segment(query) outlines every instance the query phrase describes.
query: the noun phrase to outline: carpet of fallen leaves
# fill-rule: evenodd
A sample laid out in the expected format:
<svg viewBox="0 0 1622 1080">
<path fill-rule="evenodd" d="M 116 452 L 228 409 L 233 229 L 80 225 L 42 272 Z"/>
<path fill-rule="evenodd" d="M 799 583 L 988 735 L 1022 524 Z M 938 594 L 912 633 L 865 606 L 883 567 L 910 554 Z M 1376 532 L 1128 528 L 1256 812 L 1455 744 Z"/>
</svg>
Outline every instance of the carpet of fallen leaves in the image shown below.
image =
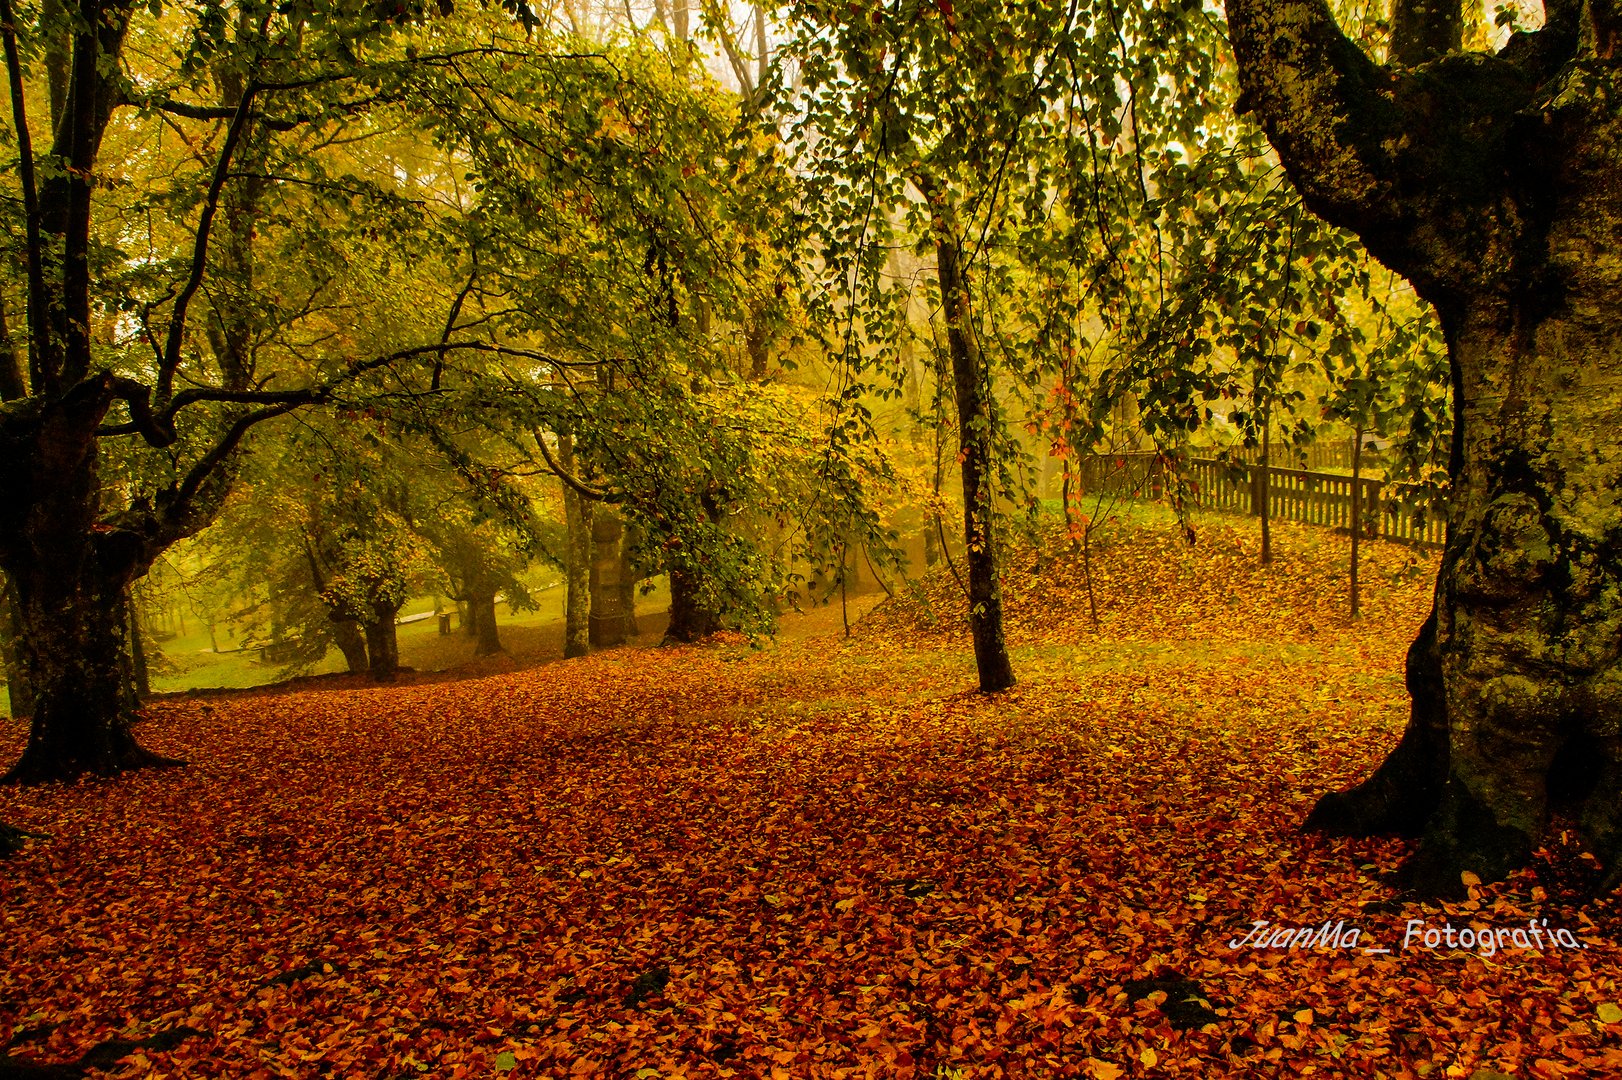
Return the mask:
<svg viewBox="0 0 1622 1080">
<path fill-rule="evenodd" d="M 1593 868 L 1560 837 L 1532 869 L 1448 908 L 1398 900 L 1383 878 L 1408 850 L 1402 841 L 1328 839 L 1295 830 L 1317 794 L 1363 776 L 1393 742 L 1404 718 L 1400 657 L 1427 605 L 1433 564 L 1376 544 L 1366 573 L 1369 615 L 1348 626 L 1340 546 L 1311 531 L 1280 529 L 1280 562 L 1258 568 L 1253 534 L 1217 527 L 1191 549 L 1155 531 L 1117 537 L 1092 557 L 1101 626 L 1092 627 L 1077 560 L 1020 557 L 1008 578 L 1018 688 L 990 699 L 965 692 L 973 673 L 944 575 L 924 590 L 938 601 L 893 600 L 841 637 L 616 653 L 457 683 L 163 701 L 139 730 L 149 747 L 191 759 L 189 768 L 0 794 L 0 820 L 53 834 L 0 869 L 0 1074 L 180 1077 L 1260 1077 L 1622 1077 L 1617 903 L 1578 896 Z M 1529 917 L 1569 931 L 1578 947 L 1501 950 L 1402 947 L 1406 925 L 1524 927 Z M 1257 919 L 1295 928 L 1339 921 L 1362 932 L 1355 948 L 1229 948 Z M 22 1062 L 64 1065 L 52 1073 L 18 1071 Z"/>
</svg>

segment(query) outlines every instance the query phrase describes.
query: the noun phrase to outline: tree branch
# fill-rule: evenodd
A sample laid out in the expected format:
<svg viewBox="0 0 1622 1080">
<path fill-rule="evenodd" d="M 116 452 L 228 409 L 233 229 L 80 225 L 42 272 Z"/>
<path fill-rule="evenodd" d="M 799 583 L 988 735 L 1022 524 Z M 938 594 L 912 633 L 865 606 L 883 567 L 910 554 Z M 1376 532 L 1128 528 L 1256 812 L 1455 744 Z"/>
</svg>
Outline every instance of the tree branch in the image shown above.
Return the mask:
<svg viewBox="0 0 1622 1080">
<path fill-rule="evenodd" d="M 617 496 L 605 490 L 588 485 L 563 468 L 554 458 L 548 446 L 543 432 L 538 430 L 534 432 L 536 442 L 551 472 L 582 497 L 592 501 L 610 503 L 622 501 L 622 497 Z"/>
<path fill-rule="evenodd" d="M 189 276 L 175 301 L 157 383 L 157 398 L 167 404 L 170 397 L 175 372 L 179 367 L 189 305 L 202 283 L 206 270 L 208 249 L 212 224 L 235 150 L 251 117 L 250 109 L 259 87 L 250 82 L 244 89 L 220 152 L 196 230 Z"/>
<path fill-rule="evenodd" d="M 22 188 L 26 223 L 28 296 L 25 307 L 30 336 L 30 374 L 35 393 L 54 390 L 56 379 L 55 364 L 48 362 L 51 346 L 42 260 L 41 215 L 21 69 L 15 30 L 15 17 L 12 0 L 0 0 L 0 38 L 3 42 L 14 125 L 19 151 L 19 176 Z"/>
</svg>

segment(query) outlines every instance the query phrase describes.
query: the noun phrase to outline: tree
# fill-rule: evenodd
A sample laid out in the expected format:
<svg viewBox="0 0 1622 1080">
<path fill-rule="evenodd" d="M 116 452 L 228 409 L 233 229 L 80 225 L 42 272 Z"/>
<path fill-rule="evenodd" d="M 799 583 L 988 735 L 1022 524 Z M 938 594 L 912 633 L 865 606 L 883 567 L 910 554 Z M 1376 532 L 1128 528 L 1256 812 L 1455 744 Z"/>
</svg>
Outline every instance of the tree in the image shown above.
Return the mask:
<svg viewBox="0 0 1622 1080">
<path fill-rule="evenodd" d="M 394 23 L 369 7 L 238 4 L 231 18 L 215 4 L 139 5 L 122 0 L 43 4 L 38 23 L 25 26 L 7 0 L 0 7 L 12 133 L 18 155 L 15 233 L 22 236 L 26 357 L 0 380 L 0 562 L 16 589 L 21 659 L 38 694 L 29 741 L 12 779 L 41 780 L 162 763 L 133 739 L 125 686 L 126 621 L 117 617 L 129 587 L 166 548 L 204 528 L 218 514 L 253 427 L 301 406 L 326 402 L 369 372 L 448 354 L 460 343 L 396 343 L 378 355 L 348 351 L 355 343 L 324 318 L 322 268 L 300 264 L 314 282 L 298 296 L 270 288 L 245 245 L 287 243 L 294 235 L 321 247 L 323 235 L 404 234 L 419 204 L 393 199 L 333 156 L 345 152 L 331 130 L 398 96 L 401 82 L 444 60 L 402 45 Z M 144 157 L 106 159 L 127 125 L 177 126 L 184 152 L 155 170 L 166 182 L 129 173 Z M 148 220 L 147 251 L 126 251 L 121 207 Z M 51 133 L 42 152 L 34 148 L 34 131 Z M 321 265 L 340 277 L 340 260 Z"/>
<path fill-rule="evenodd" d="M 1495 879 L 1527 861 L 1545 828 L 1552 801 L 1571 798 L 1583 833 L 1607 867 L 1606 888 L 1622 883 L 1622 663 L 1615 644 L 1622 635 L 1622 441 L 1622 398 L 1612 386 L 1622 329 L 1622 262 L 1614 249 L 1622 213 L 1615 163 L 1622 150 L 1615 51 L 1622 27 L 1609 3 L 1548 4 L 1542 29 L 1513 35 L 1499 51 L 1461 51 L 1462 7 L 1399 4 L 1391 61 L 1381 66 L 1342 32 L 1325 0 L 1230 0 L 1228 11 L 1242 88 L 1241 107 L 1254 112 L 1310 210 L 1358 234 L 1375 257 L 1408 280 L 1436 309 L 1448 347 L 1454 416 L 1448 531 L 1434 607 L 1407 656 L 1412 715 L 1399 745 L 1366 782 L 1320 800 L 1308 823 L 1340 833 L 1405 832 L 1422 836 L 1403 869 L 1415 889 L 1454 893 L 1464 871 Z"/>
</svg>

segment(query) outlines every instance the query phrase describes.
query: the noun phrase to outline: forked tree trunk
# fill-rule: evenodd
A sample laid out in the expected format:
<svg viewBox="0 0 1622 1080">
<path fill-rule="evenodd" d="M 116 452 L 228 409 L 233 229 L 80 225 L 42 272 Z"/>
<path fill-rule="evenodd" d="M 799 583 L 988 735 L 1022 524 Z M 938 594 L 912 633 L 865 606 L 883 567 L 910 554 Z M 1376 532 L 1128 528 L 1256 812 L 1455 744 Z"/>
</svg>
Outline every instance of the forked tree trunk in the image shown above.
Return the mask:
<svg viewBox="0 0 1622 1080">
<path fill-rule="evenodd" d="M 345 659 L 347 671 L 351 674 L 362 674 L 369 672 L 369 665 L 366 640 L 358 620 L 349 618 L 332 618 L 334 640 Z"/>
<path fill-rule="evenodd" d="M 1607 889 L 1622 881 L 1622 466 L 1622 254 L 1622 188 L 1616 172 L 1622 157 L 1622 82 L 1604 26 L 1577 27 L 1578 7 L 1554 8 L 1546 30 L 1518 37 L 1499 57 L 1445 58 L 1417 70 L 1378 69 L 1339 33 L 1323 0 L 1231 0 L 1228 8 L 1245 92 L 1310 209 L 1358 231 L 1373 253 L 1406 277 L 1436 306 L 1450 353 L 1455 426 L 1448 531 L 1432 614 L 1407 657 L 1412 719 L 1398 746 L 1368 781 L 1320 800 L 1308 823 L 1338 832 L 1407 832 L 1423 837 L 1405 869 L 1412 886 L 1428 894 L 1458 892 L 1464 871 L 1495 879 L 1527 861 L 1545 829 L 1552 802 L 1568 799 L 1588 842 L 1608 868 Z"/>
<path fill-rule="evenodd" d="M 86 773 L 111 774 L 127 768 L 174 763 L 141 748 L 130 731 L 134 708 L 127 649 L 126 590 L 137 569 L 143 568 L 141 543 L 111 530 L 95 530 L 100 488 L 95 429 L 106 410 L 105 401 L 87 390 L 46 406 L 32 440 L 0 448 L 6 486 L 31 496 L 4 509 L 8 527 L 0 535 L 20 541 L 0 548 L 13 587 L 20 630 L 16 649 L 36 698 L 28 744 L 7 778 L 19 782 L 57 781 Z"/>
</svg>

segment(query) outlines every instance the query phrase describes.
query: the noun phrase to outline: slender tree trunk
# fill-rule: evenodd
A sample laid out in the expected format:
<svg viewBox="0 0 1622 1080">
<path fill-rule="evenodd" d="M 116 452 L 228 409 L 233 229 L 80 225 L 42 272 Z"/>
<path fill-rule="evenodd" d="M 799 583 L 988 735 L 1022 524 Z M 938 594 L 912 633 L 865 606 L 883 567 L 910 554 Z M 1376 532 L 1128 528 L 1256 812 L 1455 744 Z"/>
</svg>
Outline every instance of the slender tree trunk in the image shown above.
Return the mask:
<svg viewBox="0 0 1622 1080">
<path fill-rule="evenodd" d="M 35 700 L 29 676 L 23 665 L 19 647 L 21 624 L 14 588 L 7 578 L 0 582 L 0 648 L 2 648 L 9 699 L 9 712 L 14 719 L 32 716 Z"/>
<path fill-rule="evenodd" d="M 347 671 L 351 674 L 360 674 L 369 672 L 370 668 L 365 635 L 358 620 L 350 618 L 332 618 L 334 640 L 345 659 Z"/>
<path fill-rule="evenodd" d="M 150 679 L 142 623 L 134 596 L 126 593 L 124 604 L 127 620 L 128 646 L 132 695 L 137 703 L 150 696 Z"/>
<path fill-rule="evenodd" d="M 566 529 L 566 580 L 564 657 L 569 658 L 587 655 L 590 650 L 590 602 L 591 592 L 593 504 L 566 483 L 562 483 Z M 560 435 L 558 440 L 560 462 L 567 473 L 574 474 L 575 466 L 572 435 Z"/>
<path fill-rule="evenodd" d="M 1364 429 L 1360 426 L 1355 429 L 1355 439 L 1351 456 L 1352 478 L 1351 513 L 1350 596 L 1350 617 L 1355 620 L 1360 617 L 1359 570 L 1360 541 L 1363 530 L 1362 523 L 1363 508 L 1362 503 L 1361 464 Z"/>
<path fill-rule="evenodd" d="M 6 307 L 4 290 L 0 288 L 0 401 L 11 401 L 25 397 L 28 391 L 26 371 L 22 353 L 12 336 Z"/>
<path fill-rule="evenodd" d="M 640 632 L 636 616 L 636 597 L 639 580 L 636 566 L 632 557 L 638 534 L 634 525 L 625 524 L 618 550 L 619 567 L 618 572 L 620 598 L 619 604 L 624 624 L 624 631 L 627 639 L 637 637 Z"/>
<path fill-rule="evenodd" d="M 1263 424 L 1259 470 L 1259 506 L 1261 533 L 1261 564 L 1270 565 L 1273 559 L 1270 524 L 1271 517 L 1270 512 L 1270 436 L 1271 424 L 1270 419 L 1271 407 L 1270 403 L 1263 405 L 1262 414 Z"/>
<path fill-rule="evenodd" d="M 391 603 L 379 602 L 374 605 L 364 626 L 369 663 L 368 672 L 373 682 L 394 682 L 399 674 L 399 660 L 396 619 L 398 608 Z"/>
<path fill-rule="evenodd" d="M 972 322 L 968 284 L 961 262 L 954 216 L 945 194 L 926 189 L 934 216 L 937 263 L 958 412 L 970 622 L 981 692 L 995 692 L 1013 686 L 1015 679 L 1004 638 L 992 478 L 993 413 L 988 376 Z"/>
</svg>

